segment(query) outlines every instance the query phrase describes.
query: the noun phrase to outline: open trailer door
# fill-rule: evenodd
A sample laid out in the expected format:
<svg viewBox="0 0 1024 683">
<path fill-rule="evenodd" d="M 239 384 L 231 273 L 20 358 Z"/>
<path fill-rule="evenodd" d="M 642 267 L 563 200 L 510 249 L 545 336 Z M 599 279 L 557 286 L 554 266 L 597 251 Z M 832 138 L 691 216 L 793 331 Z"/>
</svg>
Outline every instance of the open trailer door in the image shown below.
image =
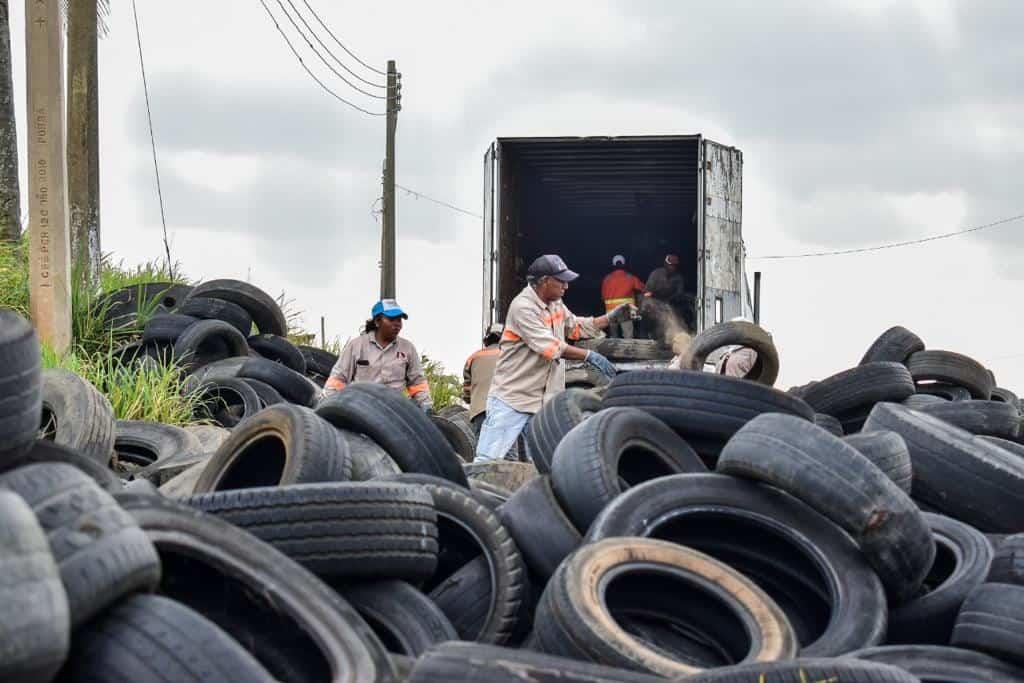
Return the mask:
<svg viewBox="0 0 1024 683">
<path fill-rule="evenodd" d="M 493 142 L 484 154 L 483 212 L 482 311 L 482 321 L 481 332 L 495 321 L 495 315 L 497 251 L 496 247 L 499 242 L 497 238 L 497 201 L 496 192 L 497 152 L 498 142 Z"/>
<path fill-rule="evenodd" d="M 745 249 L 742 237 L 742 151 L 704 139 L 702 146 L 703 194 L 699 252 L 700 256 L 701 294 L 699 303 L 698 324 L 701 330 L 744 314 L 743 297 L 743 284 L 745 261 Z"/>
</svg>

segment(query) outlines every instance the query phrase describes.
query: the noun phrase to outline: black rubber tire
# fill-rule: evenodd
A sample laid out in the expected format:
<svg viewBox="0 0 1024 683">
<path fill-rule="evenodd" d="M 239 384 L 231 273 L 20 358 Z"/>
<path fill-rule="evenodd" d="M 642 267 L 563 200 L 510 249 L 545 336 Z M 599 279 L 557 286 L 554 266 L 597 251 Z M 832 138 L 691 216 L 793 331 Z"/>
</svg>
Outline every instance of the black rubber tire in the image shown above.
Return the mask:
<svg viewBox="0 0 1024 683">
<path fill-rule="evenodd" d="M 243 336 L 247 337 L 252 333 L 253 319 L 245 309 L 235 303 L 221 299 L 199 296 L 188 297 L 179 309 L 180 313 L 204 320 L 220 320 L 229 324 L 239 331 Z"/>
<path fill-rule="evenodd" d="M 745 321 L 731 321 L 717 324 L 705 330 L 693 338 L 681 358 L 680 368 L 701 371 L 709 355 L 717 349 L 734 345 L 751 348 L 757 353 L 757 359 L 744 378 L 767 386 L 773 386 L 779 373 L 779 356 L 770 334 L 758 325 Z"/>
<path fill-rule="evenodd" d="M 930 513 L 923 513 L 935 538 L 937 549 L 936 560 L 931 569 L 920 594 L 890 609 L 887 644 L 927 644 L 944 645 L 949 643 L 955 620 L 962 604 L 970 592 L 984 581 L 993 557 L 992 546 L 983 534 L 967 525 L 947 517 Z"/>
<path fill-rule="evenodd" d="M 100 488 L 90 477 L 70 465 L 55 463 L 28 465 L 0 477 L 0 486 L 20 495 L 32 509 L 46 534 L 67 595 L 72 628 L 79 626 L 125 595 L 154 588 L 160 580 L 160 563 L 153 546 L 129 514 L 120 508 L 110 494 Z"/>
<path fill-rule="evenodd" d="M 202 381 L 220 379 L 232 379 L 237 378 L 238 372 L 241 368 L 248 360 L 248 356 L 240 356 L 213 362 L 193 371 L 187 376 L 185 388 L 190 389 L 199 385 Z"/>
<path fill-rule="evenodd" d="M 1024 670 L 982 653 L 946 646 L 918 645 L 898 645 L 865 649 L 849 653 L 848 657 L 896 666 L 916 676 L 924 683 L 1020 683 L 1024 678 Z"/>
<path fill-rule="evenodd" d="M 603 508 L 627 488 L 658 477 L 676 474 L 707 472 L 707 468 L 692 448 L 671 429 L 655 417 L 637 408 L 607 408 L 573 428 L 555 449 L 551 471 L 551 481 L 557 497 L 580 531 L 584 533 Z"/>
<path fill-rule="evenodd" d="M 666 683 L 664 678 L 622 669 L 601 666 L 573 659 L 553 656 L 527 650 L 463 642 L 448 642 L 435 647 L 416 660 L 405 683 L 451 683 L 455 681 L 462 683 Z"/>
<path fill-rule="evenodd" d="M 156 282 L 128 286 L 103 295 L 98 301 L 95 309 L 96 313 L 103 316 L 108 328 L 142 328 L 150 315 L 176 312 L 192 291 L 192 286 L 168 282 Z"/>
<path fill-rule="evenodd" d="M 0 309 L 0 467 L 6 460 L 15 458 L 25 453 L 37 438 L 42 408 L 41 360 L 40 345 L 34 330 L 29 322 L 13 311 Z"/>
<path fill-rule="evenodd" d="M 933 350 L 915 352 L 906 362 L 915 382 L 932 381 L 945 382 L 966 388 L 973 398 L 988 400 L 996 384 L 986 368 L 975 360 L 967 356 L 949 351 Z"/>
<path fill-rule="evenodd" d="M 338 428 L 346 429 L 367 435 L 380 445 L 405 472 L 417 472 L 435 475 L 464 486 L 468 484 L 460 459 L 452 450 L 444 436 L 418 406 L 395 390 L 379 384 L 357 383 L 321 402 L 316 409 L 317 414 Z"/>
<path fill-rule="evenodd" d="M 874 408 L 865 426 L 865 431 L 890 430 L 902 435 L 910 452 L 913 465 L 913 496 L 943 513 L 965 522 L 987 533 L 1014 533 L 1024 528 L 1024 461 L 1003 449 L 933 417 L 896 404 L 880 403 Z"/>
<path fill-rule="evenodd" d="M 116 421 L 110 401 L 91 384 L 72 372 L 62 369 L 47 369 L 42 372 L 42 424 L 44 437 L 77 452 L 106 467 L 114 451 Z"/>
<path fill-rule="evenodd" d="M 918 678 L 898 667 L 853 659 L 820 658 L 800 658 L 793 661 L 747 664 L 708 671 L 685 678 L 686 683 L 807 683 L 811 682 L 858 683 L 920 683 Z"/>
<path fill-rule="evenodd" d="M 534 478 L 518 489 L 498 511 L 499 518 L 516 543 L 531 574 L 542 579 L 546 583 L 559 564 L 581 544 L 582 538 L 574 523 L 563 510 L 555 495 L 549 475 L 541 475 Z"/>
<path fill-rule="evenodd" d="M 346 430 L 337 429 L 338 438 L 346 442 L 352 463 L 351 481 L 363 481 L 392 476 L 402 473 L 400 468 L 382 447 L 367 436 Z"/>
<path fill-rule="evenodd" d="M 565 383 L 566 389 L 576 389 L 589 390 L 602 389 L 610 383 L 611 379 L 591 365 L 581 362 L 567 363 L 565 374 Z"/>
<path fill-rule="evenodd" d="M 239 369 L 237 377 L 245 379 L 254 379 L 264 382 L 274 388 L 289 402 L 306 407 L 313 407 L 316 403 L 319 393 L 317 387 L 304 376 L 285 366 L 276 362 L 262 358 L 251 358 Z"/>
<path fill-rule="evenodd" d="M 920 409 L 924 407 L 939 404 L 945 404 L 949 400 L 933 394 L 926 394 L 916 393 L 902 401 L 902 405 L 908 408 L 916 410 Z"/>
<path fill-rule="evenodd" d="M 501 506 L 505 504 L 512 497 L 513 493 L 509 490 L 482 480 L 472 478 L 469 480 L 470 490 L 474 498 L 492 510 L 497 512 Z"/>
<path fill-rule="evenodd" d="M 842 423 L 834 416 L 822 413 L 815 413 L 813 421 L 818 426 L 827 431 L 835 436 L 841 437 L 844 435 Z"/>
<path fill-rule="evenodd" d="M 613 362 L 622 361 L 670 360 L 674 355 L 671 347 L 651 339 L 635 339 L 603 338 L 596 344 L 596 352 Z"/>
<path fill-rule="evenodd" d="M 348 584 L 337 588 L 338 592 L 355 608 L 371 627 L 392 654 L 399 654 L 416 658 L 437 644 L 458 639 L 458 635 L 449 620 L 434 602 L 410 584 L 399 580 L 381 580 L 369 582 Z"/>
<path fill-rule="evenodd" d="M 857 366 L 821 380 L 804 392 L 802 398 L 818 412 L 838 416 L 847 414 L 871 406 L 880 401 L 902 401 L 915 393 L 915 385 L 907 368 L 899 363 L 871 363 Z"/>
<path fill-rule="evenodd" d="M 244 336 L 235 328 L 229 324 L 219 320 L 202 320 L 186 328 L 175 341 L 173 349 L 174 358 L 188 371 L 192 371 L 210 363 L 228 358 L 246 356 L 249 350 Z"/>
<path fill-rule="evenodd" d="M 468 419 L 468 413 L 462 413 L 448 416 L 437 414 L 431 415 L 430 419 L 445 437 L 453 451 L 465 462 L 472 462 L 475 456 L 477 437 Z"/>
<path fill-rule="evenodd" d="M 285 400 L 278 391 L 269 385 L 262 381 L 249 378 L 239 378 L 251 387 L 257 395 L 261 409 L 273 405 L 285 402 Z"/>
<path fill-rule="evenodd" d="M 433 575 L 424 585 L 424 590 L 446 614 L 463 639 L 502 645 L 512 636 L 528 588 L 525 565 L 517 547 L 495 513 L 475 499 L 469 490 L 446 482 L 442 484 L 427 483 L 420 485 L 432 496 L 437 516 L 439 550 L 437 568 Z M 458 575 L 461 569 L 478 557 L 486 571 L 486 595 L 476 595 L 469 611 L 462 610 L 466 584 Z"/>
<path fill-rule="evenodd" d="M 287 321 L 278 303 L 262 290 L 247 283 L 230 279 L 222 279 L 204 282 L 194 288 L 189 298 L 204 297 L 222 299 L 239 305 L 249 313 L 260 333 L 287 336 Z"/>
<path fill-rule="evenodd" d="M 720 474 L 667 476 L 632 488 L 607 506 L 589 530 L 585 542 L 629 535 L 669 540 L 715 557 L 755 580 L 782 607 L 801 636 L 803 657 L 837 656 L 851 650 L 881 644 L 886 630 L 887 603 L 881 582 L 853 541 L 840 529 L 806 505 L 777 489 Z"/>
<path fill-rule="evenodd" d="M 970 400 L 973 398 L 970 391 L 966 388 L 962 386 L 943 382 L 925 382 L 916 384 L 916 390 L 919 395 L 931 395 L 949 401 L 959 401 Z"/>
<path fill-rule="evenodd" d="M 0 474 L 8 472 L 27 465 L 45 463 L 64 463 L 75 467 L 92 478 L 100 487 L 112 493 L 120 491 L 123 487 L 121 480 L 106 466 L 63 446 L 44 440 L 38 440 L 33 444 L 28 452 L 18 458 L 0 461 Z"/>
<path fill-rule="evenodd" d="M 919 411 L 933 416 L 976 435 L 990 436 L 1011 440 L 1017 438 L 1020 429 L 1021 417 L 1015 406 L 1000 401 L 966 400 L 965 401 L 947 402 L 919 407 Z"/>
<path fill-rule="evenodd" d="M 196 485 L 195 492 L 200 493 L 292 484 L 347 481 L 351 475 L 351 464 L 346 443 L 340 440 L 331 426 L 308 409 L 284 403 L 267 407 L 239 424 L 211 458 Z"/>
<path fill-rule="evenodd" d="M 329 376 L 338 359 L 337 355 L 328 351 L 319 348 L 303 345 L 298 345 L 297 348 L 304 357 L 306 362 L 307 372 L 319 375 L 325 377 Z"/>
<path fill-rule="evenodd" d="M 63 664 L 69 649 L 70 633 L 69 607 L 58 568 L 51 553 L 46 536 L 32 511 L 22 498 L 11 492 L 0 490 L 0 590 L 0 607 L 4 615 L 0 622 L 0 679 L 17 683 L 32 683 L 51 680 Z"/>
<path fill-rule="evenodd" d="M 198 397 L 195 416 L 200 419 L 212 421 L 225 428 L 233 428 L 243 421 L 249 419 L 261 410 L 261 403 L 254 389 L 243 380 L 235 378 L 205 379 L 192 390 Z"/>
<path fill-rule="evenodd" d="M 252 335 L 247 340 L 250 347 L 264 358 L 279 363 L 304 376 L 307 371 L 307 366 L 305 358 L 297 347 L 290 342 L 287 338 L 271 334 Z"/>
<path fill-rule="evenodd" d="M 1019 411 L 1019 397 L 1011 390 L 1000 387 L 994 387 L 992 393 L 991 400 L 1004 402 L 1011 405 Z"/>
<path fill-rule="evenodd" d="M 194 435 L 198 440 L 201 446 L 201 452 L 205 454 L 211 454 L 217 450 L 220 446 L 230 435 L 230 430 L 217 425 L 197 424 L 193 424 L 183 428 Z"/>
<path fill-rule="evenodd" d="M 813 422 L 814 410 L 801 399 L 769 387 L 737 378 L 694 371 L 654 370 L 638 370 L 618 375 L 611 384 L 603 402 L 604 407 L 634 407 L 643 409 L 662 420 L 693 445 L 687 436 L 725 441 L 732 437 L 743 425 L 761 413 L 774 412 L 794 415 Z"/>
<path fill-rule="evenodd" d="M 130 472 L 142 469 L 159 461 L 174 457 L 187 457 L 197 455 L 201 452 L 202 446 L 196 437 L 180 427 L 151 421 L 129 420 L 119 420 L 116 424 L 115 457 L 111 465 L 131 465 Z"/>
<path fill-rule="evenodd" d="M 161 596 L 137 595 L 121 602 L 77 634 L 61 679 L 102 683 L 160 683 L 167 681 L 190 683 L 273 681 L 271 675 L 240 645 L 214 623 L 185 606 Z"/>
<path fill-rule="evenodd" d="M 905 364 L 911 355 L 925 349 L 925 343 L 915 334 L 902 326 L 894 326 L 881 334 L 871 345 L 860 361 L 860 365 L 876 362 L 893 362 Z"/>
<path fill-rule="evenodd" d="M 577 425 L 601 409 L 601 399 L 592 392 L 581 389 L 569 389 L 554 396 L 531 418 L 523 432 L 527 455 L 541 474 L 550 473 L 551 463 L 555 449 L 567 433 Z"/>
<path fill-rule="evenodd" d="M 815 425 L 790 415 L 764 414 L 747 423 L 727 444 L 717 463 L 717 472 L 760 481 L 785 491 L 806 503 L 849 533 L 859 545 L 891 597 L 900 602 L 915 594 L 921 586 L 933 563 L 936 551 L 932 533 L 917 505 L 884 473 L 854 448 Z"/>
<path fill-rule="evenodd" d="M 986 653 L 1019 666 L 1024 665 L 1024 586 L 1010 584 L 986 583 L 979 586 L 967 596 L 957 617 L 950 643 L 951 645 Z"/>
<path fill-rule="evenodd" d="M 884 431 L 862 432 L 843 437 L 843 441 L 854 448 L 870 461 L 907 494 L 912 493 L 912 463 L 909 451 L 902 437 L 896 432 Z"/>
<path fill-rule="evenodd" d="M 993 583 L 1004 583 L 1024 586 L 1024 534 L 1014 534 L 1006 537 L 996 544 L 990 570 L 986 580 Z"/>
<path fill-rule="evenodd" d="M 186 502 L 193 507 L 215 515 L 255 535 L 319 576 L 332 580 L 391 578 L 419 581 L 429 578 L 436 570 L 438 553 L 437 519 L 430 495 L 414 486 L 380 482 L 339 482 L 224 491 L 192 496 Z"/>
<path fill-rule="evenodd" d="M 199 321 L 199 318 L 187 315 L 172 313 L 154 315 L 146 325 L 143 331 L 141 339 L 144 345 L 162 344 L 160 345 L 174 344 L 184 331 L 193 324 Z"/>
<path fill-rule="evenodd" d="M 542 652 L 671 677 L 695 674 L 705 668 L 749 661 L 771 661 L 794 658 L 798 649 L 797 639 L 784 613 L 761 589 L 737 571 L 700 552 L 667 542 L 640 538 L 611 538 L 584 545 L 567 558 L 550 579 L 538 606 L 534 624 L 534 642 Z M 619 622 L 619 615 L 639 614 L 654 622 L 673 626 L 716 655 L 718 660 L 685 659 L 679 654 L 656 648 L 627 632 Z"/>
<path fill-rule="evenodd" d="M 185 604 L 217 624 L 245 647 L 278 679 L 289 680 L 362 682 L 393 679 L 393 667 L 381 643 L 353 608 L 314 575 L 266 543 L 224 521 L 164 498 L 124 493 L 116 498 L 135 518 L 159 551 L 164 571 L 159 591 L 164 595 Z"/>
</svg>

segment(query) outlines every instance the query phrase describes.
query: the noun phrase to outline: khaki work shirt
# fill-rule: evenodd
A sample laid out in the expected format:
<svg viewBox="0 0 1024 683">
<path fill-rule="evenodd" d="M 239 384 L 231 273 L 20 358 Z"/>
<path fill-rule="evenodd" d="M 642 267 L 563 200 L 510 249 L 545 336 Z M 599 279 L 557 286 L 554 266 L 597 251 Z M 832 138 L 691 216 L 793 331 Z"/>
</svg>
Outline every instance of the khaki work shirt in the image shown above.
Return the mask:
<svg viewBox="0 0 1024 683">
<path fill-rule="evenodd" d="M 325 384 L 323 397 L 326 398 L 342 390 L 349 384 L 366 382 L 382 384 L 404 392 L 420 403 L 431 403 L 429 385 L 423 371 L 419 355 L 412 343 L 400 337 L 384 348 L 379 345 L 372 331 L 348 341 Z"/>
<path fill-rule="evenodd" d="M 565 366 L 562 355 L 568 345 L 566 339 L 574 341 L 595 336 L 598 331 L 593 317 L 579 318 L 572 314 L 561 301 L 545 304 L 528 285 L 512 302 L 507 313 L 504 332 L 500 344 L 500 351 L 490 393 L 520 412 L 533 414 L 539 411 L 544 402 L 565 389 Z"/>
<path fill-rule="evenodd" d="M 471 419 L 486 411 L 486 402 L 494 374 L 500 350 L 498 345 L 494 344 L 474 352 L 466 361 L 463 374 L 463 398 L 470 406 L 469 415 Z"/>
</svg>

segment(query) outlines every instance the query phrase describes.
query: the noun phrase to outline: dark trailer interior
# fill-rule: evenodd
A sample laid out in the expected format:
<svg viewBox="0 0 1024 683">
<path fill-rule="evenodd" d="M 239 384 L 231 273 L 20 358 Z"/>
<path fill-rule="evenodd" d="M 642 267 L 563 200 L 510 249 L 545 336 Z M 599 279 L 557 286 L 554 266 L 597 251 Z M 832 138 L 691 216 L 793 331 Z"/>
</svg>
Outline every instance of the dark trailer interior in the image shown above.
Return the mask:
<svg viewBox="0 0 1024 683">
<path fill-rule="evenodd" d="M 651 271 L 662 264 L 666 254 L 677 253 L 688 292 L 697 295 L 700 182 L 700 136 L 646 136 L 640 137 L 562 138 L 500 138 L 489 151 L 491 168 L 485 170 L 485 205 L 492 200 L 493 231 L 485 230 L 485 262 L 489 253 L 494 261 L 484 267 L 485 308 L 489 296 L 493 306 L 492 319 L 502 320 L 511 300 L 525 284 L 525 271 L 536 255 L 558 253 L 582 276 L 571 286 L 564 301 L 578 315 L 595 315 L 604 311 L 600 291 L 602 278 L 612 270 L 612 256 L 625 255 L 628 269 L 645 282 Z"/>
</svg>

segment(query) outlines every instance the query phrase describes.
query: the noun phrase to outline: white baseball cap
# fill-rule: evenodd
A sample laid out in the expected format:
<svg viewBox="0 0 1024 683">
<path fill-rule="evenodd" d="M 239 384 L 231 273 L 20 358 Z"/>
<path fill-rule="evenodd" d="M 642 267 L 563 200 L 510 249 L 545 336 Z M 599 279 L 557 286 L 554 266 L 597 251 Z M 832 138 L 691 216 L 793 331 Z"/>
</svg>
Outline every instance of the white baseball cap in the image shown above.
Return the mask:
<svg viewBox="0 0 1024 683">
<path fill-rule="evenodd" d="M 626 261 L 624 255 L 615 255 L 612 260 L 612 265 L 615 266 L 620 265 L 624 265 Z"/>
</svg>

